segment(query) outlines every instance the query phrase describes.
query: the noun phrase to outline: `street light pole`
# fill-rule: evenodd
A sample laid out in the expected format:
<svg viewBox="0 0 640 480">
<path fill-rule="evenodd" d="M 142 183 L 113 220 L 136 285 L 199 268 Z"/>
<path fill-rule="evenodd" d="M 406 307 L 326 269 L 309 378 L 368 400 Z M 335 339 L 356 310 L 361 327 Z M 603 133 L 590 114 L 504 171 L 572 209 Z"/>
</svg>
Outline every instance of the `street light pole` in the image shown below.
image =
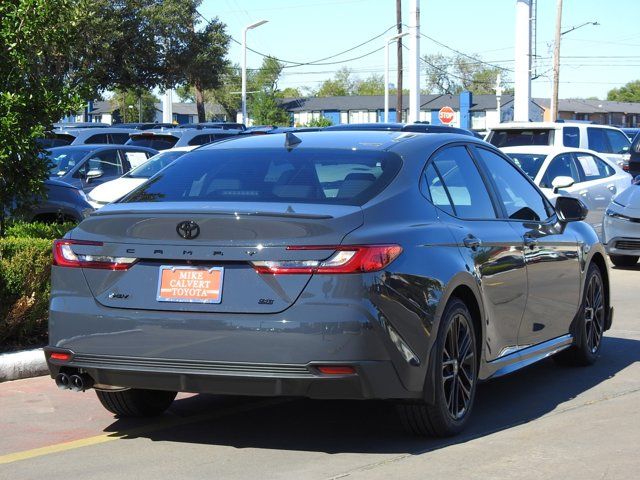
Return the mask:
<svg viewBox="0 0 640 480">
<path fill-rule="evenodd" d="M 556 26 L 555 35 L 555 39 L 553 59 L 553 74 L 552 97 L 550 103 L 550 114 L 551 116 L 550 121 L 554 122 L 557 120 L 558 110 L 559 71 L 560 63 L 560 50 L 561 28 L 562 8 L 563 0 L 557 0 Z"/>
<path fill-rule="evenodd" d="M 409 32 L 404 32 L 388 38 L 385 47 L 385 73 L 384 96 L 384 123 L 388 123 L 389 103 L 389 47 L 392 42 L 396 41 L 405 36 L 409 35 Z"/>
<path fill-rule="evenodd" d="M 258 27 L 268 22 L 267 20 L 262 20 L 245 27 L 243 31 L 242 46 L 242 52 L 243 57 L 242 62 L 242 84 L 241 91 L 242 113 L 242 118 L 241 123 L 246 123 L 247 119 L 246 90 L 247 76 L 246 72 L 247 66 L 247 50 L 246 43 L 247 31 Z"/>
</svg>

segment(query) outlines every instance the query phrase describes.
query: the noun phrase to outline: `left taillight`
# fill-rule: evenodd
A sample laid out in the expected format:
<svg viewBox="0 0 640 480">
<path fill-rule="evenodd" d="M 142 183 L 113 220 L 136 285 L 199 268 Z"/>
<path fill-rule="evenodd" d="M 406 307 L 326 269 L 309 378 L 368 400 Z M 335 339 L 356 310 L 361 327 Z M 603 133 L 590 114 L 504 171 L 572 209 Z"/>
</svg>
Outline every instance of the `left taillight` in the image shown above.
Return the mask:
<svg viewBox="0 0 640 480">
<path fill-rule="evenodd" d="M 253 261 L 252 265 L 258 273 L 265 274 L 331 274 L 364 273 L 378 271 L 383 269 L 397 258 L 402 252 L 402 247 L 398 245 L 362 245 L 348 246 L 343 245 L 339 246 L 289 246 L 287 250 L 325 251 L 333 250 L 335 252 L 330 257 L 324 260 L 295 260 L 273 261 Z"/>
<path fill-rule="evenodd" d="M 73 245 L 96 246 L 103 246 L 102 242 L 79 241 L 63 239 L 53 241 L 53 265 L 64 267 L 115 270 L 126 270 L 136 263 L 137 258 L 125 257 L 119 257 L 81 253 L 74 252 Z"/>
</svg>

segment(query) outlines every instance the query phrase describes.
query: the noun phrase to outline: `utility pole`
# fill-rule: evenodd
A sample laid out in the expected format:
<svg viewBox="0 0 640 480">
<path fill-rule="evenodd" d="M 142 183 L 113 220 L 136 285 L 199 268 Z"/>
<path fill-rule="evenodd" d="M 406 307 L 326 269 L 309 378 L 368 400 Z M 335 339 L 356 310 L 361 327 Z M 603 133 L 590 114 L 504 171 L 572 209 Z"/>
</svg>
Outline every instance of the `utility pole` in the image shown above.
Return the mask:
<svg viewBox="0 0 640 480">
<path fill-rule="evenodd" d="M 523 122 L 528 122 L 530 119 L 531 79 L 531 15 L 532 11 L 531 4 L 531 0 L 516 0 L 516 7 L 515 41 L 514 94 L 514 121 Z"/>
<path fill-rule="evenodd" d="M 397 47 L 397 77 L 396 86 L 397 90 L 396 113 L 396 122 L 402 122 L 403 102 L 403 47 L 401 38 L 398 38 Z M 396 0 L 396 11 L 397 35 L 402 35 L 402 13 L 401 8 L 402 4 L 402 0 Z"/>
<path fill-rule="evenodd" d="M 410 16 L 409 20 L 410 48 L 411 53 L 409 67 L 410 72 L 409 77 L 409 88 L 410 86 L 408 123 L 414 123 L 420 119 L 420 38 L 420 0 L 410 0 Z"/>
<path fill-rule="evenodd" d="M 501 80 L 501 76 L 500 72 L 497 73 L 496 82 L 496 91 L 497 113 L 498 117 L 497 119 L 497 123 L 500 124 L 501 122 L 501 99 L 502 91 Z"/>
<path fill-rule="evenodd" d="M 553 59 L 553 79 L 552 94 L 550 102 L 550 121 L 554 122 L 557 120 L 558 112 L 559 81 L 560 67 L 560 45 L 562 32 L 561 31 L 562 9 L 563 0 L 557 0 L 556 22 L 555 39 Z"/>
</svg>

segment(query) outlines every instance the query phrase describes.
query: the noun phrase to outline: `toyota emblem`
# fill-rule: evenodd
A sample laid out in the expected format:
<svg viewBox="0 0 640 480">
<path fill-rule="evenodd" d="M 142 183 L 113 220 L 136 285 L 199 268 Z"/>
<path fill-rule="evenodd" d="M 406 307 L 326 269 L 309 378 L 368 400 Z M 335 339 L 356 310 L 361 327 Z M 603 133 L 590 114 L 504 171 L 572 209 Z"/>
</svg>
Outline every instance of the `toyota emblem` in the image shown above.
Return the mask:
<svg viewBox="0 0 640 480">
<path fill-rule="evenodd" d="M 184 221 L 179 223 L 176 228 L 177 233 L 184 239 L 194 239 L 199 235 L 200 231 L 200 226 L 195 222 L 190 220 L 188 221 Z"/>
</svg>

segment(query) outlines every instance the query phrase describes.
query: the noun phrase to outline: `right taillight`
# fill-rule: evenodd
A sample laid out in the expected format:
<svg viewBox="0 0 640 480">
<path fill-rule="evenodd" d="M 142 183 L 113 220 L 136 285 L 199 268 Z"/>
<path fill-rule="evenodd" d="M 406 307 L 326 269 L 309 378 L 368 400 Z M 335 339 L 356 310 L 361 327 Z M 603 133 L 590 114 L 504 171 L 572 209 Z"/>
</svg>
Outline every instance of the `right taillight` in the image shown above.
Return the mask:
<svg viewBox="0 0 640 480">
<path fill-rule="evenodd" d="M 378 271 L 383 269 L 397 258 L 402 252 L 402 247 L 398 245 L 366 245 L 342 246 L 289 246 L 287 250 L 324 251 L 335 251 L 330 257 L 324 260 L 295 260 L 273 261 L 256 261 L 251 263 L 257 272 L 263 274 L 333 274 L 362 273 Z"/>
<path fill-rule="evenodd" d="M 102 242 L 79 241 L 63 239 L 53 241 L 53 265 L 62 267 L 102 269 L 113 270 L 126 270 L 132 266 L 138 258 L 105 256 L 106 255 L 81 254 L 74 252 L 72 245 L 103 246 Z"/>
</svg>

